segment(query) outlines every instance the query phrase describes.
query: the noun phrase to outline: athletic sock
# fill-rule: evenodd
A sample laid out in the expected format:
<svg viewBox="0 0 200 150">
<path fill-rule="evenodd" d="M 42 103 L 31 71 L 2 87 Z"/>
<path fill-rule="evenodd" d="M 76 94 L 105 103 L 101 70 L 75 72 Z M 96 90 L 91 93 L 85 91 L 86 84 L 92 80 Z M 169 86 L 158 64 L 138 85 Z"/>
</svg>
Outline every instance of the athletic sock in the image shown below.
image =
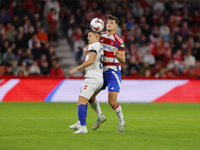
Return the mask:
<svg viewBox="0 0 200 150">
<path fill-rule="evenodd" d="M 86 104 L 86 116 L 87 118 L 87 114 L 88 104 Z"/>
<path fill-rule="evenodd" d="M 113 108 L 118 117 L 119 123 L 121 125 L 125 124 L 124 123 L 124 120 L 121 106 L 117 103 L 117 106 L 114 108 Z"/>
<path fill-rule="evenodd" d="M 91 107 L 95 110 L 96 113 L 98 118 L 102 118 L 103 115 L 98 101 L 95 99 L 91 102 L 90 103 Z"/>
<path fill-rule="evenodd" d="M 86 105 L 82 104 L 78 106 L 78 115 L 81 126 L 86 126 L 86 118 L 87 112 Z"/>
</svg>

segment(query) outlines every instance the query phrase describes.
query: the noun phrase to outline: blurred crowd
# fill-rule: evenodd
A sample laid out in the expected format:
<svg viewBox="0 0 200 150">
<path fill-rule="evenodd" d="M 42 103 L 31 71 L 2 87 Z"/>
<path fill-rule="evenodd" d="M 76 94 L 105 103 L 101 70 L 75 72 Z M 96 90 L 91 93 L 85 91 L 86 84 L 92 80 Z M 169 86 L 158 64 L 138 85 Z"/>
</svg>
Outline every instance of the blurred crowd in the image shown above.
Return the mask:
<svg viewBox="0 0 200 150">
<path fill-rule="evenodd" d="M 200 5 L 191 0 L 155 0 L 150 4 L 145 0 L 8 0 L 6 1 L 0 1 L 1 10 L 0 11 L 0 74 L 27 75 L 33 74 L 46 75 L 63 75 L 63 71 L 59 64 L 53 47 L 49 43 L 52 41 L 57 41 L 58 30 L 63 31 L 68 40 L 74 54 L 75 61 L 81 64 L 84 60 L 83 48 L 88 44 L 87 37 L 90 22 L 93 18 L 98 17 L 102 19 L 106 23 L 106 18 L 109 13 L 121 19 L 116 32 L 122 37 L 125 43 L 126 63 L 122 64 L 122 75 L 153 77 L 186 77 L 196 75 L 200 70 Z M 2 66 L 7 70 L 2 73 Z"/>
<path fill-rule="evenodd" d="M 72 1 L 73 0 L 64 2 L 66 7 L 61 16 L 63 28 L 65 29 L 69 42 L 72 44 L 74 52 L 74 58 L 77 62 L 81 63 L 83 60 L 82 48 L 87 44 L 87 35 L 90 21 L 96 17 L 102 18 L 106 24 L 106 17 L 108 14 L 112 14 L 120 19 L 120 24 L 116 31 L 123 39 L 125 43 L 126 63 L 122 65 L 122 75 L 143 76 L 147 77 L 151 76 L 156 77 L 180 77 L 178 76 L 186 77 L 196 75 L 199 69 L 200 53 L 200 4 L 190 0 L 156 0 L 151 4 L 144 0 L 101 0 L 93 1 L 95 0 Z"/>
<path fill-rule="evenodd" d="M 63 76 L 63 69 L 59 66 L 57 57 L 54 50 L 54 47 L 51 46 L 49 42 L 57 40 L 57 25 L 59 18 L 60 7 L 58 2 L 55 0 L 46 1 L 22 0 L 8 0 L 4 1 L 0 1 L 0 7 L 1 5 L 0 14 L 0 75 L 18 75 L 22 76 L 33 75 L 38 75 Z M 46 27 L 48 30 L 44 31 Z"/>
</svg>

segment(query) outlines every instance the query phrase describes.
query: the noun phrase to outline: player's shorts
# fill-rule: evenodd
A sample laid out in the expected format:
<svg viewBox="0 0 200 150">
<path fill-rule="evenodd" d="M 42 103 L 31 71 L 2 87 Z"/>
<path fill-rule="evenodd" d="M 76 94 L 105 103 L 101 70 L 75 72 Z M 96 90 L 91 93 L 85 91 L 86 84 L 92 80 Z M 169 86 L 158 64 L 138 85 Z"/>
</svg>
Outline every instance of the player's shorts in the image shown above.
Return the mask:
<svg viewBox="0 0 200 150">
<path fill-rule="evenodd" d="M 101 90 L 101 88 L 103 84 L 103 78 L 86 78 L 84 81 L 80 90 L 79 96 L 81 96 L 87 98 L 89 100 L 95 92 L 97 92 L 100 88 Z"/>
<path fill-rule="evenodd" d="M 103 72 L 104 83 L 101 89 L 104 90 L 108 85 L 108 91 L 119 92 L 121 87 L 121 72 L 119 71 L 115 71 L 111 69 L 108 70 Z"/>
</svg>

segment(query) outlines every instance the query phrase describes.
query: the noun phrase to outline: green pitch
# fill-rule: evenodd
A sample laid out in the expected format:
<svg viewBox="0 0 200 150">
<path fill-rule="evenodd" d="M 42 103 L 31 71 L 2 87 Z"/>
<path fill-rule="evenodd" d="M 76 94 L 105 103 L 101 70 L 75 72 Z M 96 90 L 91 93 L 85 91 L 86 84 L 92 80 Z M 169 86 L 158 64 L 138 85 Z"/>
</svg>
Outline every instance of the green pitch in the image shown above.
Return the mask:
<svg viewBox="0 0 200 150">
<path fill-rule="evenodd" d="M 128 123 L 124 133 L 115 133 L 118 126 L 118 120 L 114 112 L 107 103 L 101 103 L 102 111 L 107 118 L 106 122 L 102 124 L 100 128 L 95 131 L 91 129 L 96 120 L 96 114 L 89 105 L 88 107 L 87 126 L 89 133 L 87 134 L 72 135 L 73 131 L 67 127 L 77 121 L 77 108 L 75 103 L 0 103 L 0 150 L 195 150 L 200 149 L 200 103 L 196 104 L 184 103 L 125 103 L 121 104 L 126 122 Z"/>
</svg>

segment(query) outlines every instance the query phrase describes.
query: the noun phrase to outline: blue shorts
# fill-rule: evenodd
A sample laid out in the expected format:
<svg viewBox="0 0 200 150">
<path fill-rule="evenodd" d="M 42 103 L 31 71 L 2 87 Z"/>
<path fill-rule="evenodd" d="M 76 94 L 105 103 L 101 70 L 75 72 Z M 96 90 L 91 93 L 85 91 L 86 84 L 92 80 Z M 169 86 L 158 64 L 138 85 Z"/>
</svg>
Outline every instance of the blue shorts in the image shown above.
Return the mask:
<svg viewBox="0 0 200 150">
<path fill-rule="evenodd" d="M 110 91 L 119 92 L 121 87 L 121 72 L 119 71 L 115 71 L 111 69 L 108 70 L 103 72 L 104 83 L 101 89 L 102 90 L 104 90 L 108 85 L 108 91 Z"/>
</svg>

